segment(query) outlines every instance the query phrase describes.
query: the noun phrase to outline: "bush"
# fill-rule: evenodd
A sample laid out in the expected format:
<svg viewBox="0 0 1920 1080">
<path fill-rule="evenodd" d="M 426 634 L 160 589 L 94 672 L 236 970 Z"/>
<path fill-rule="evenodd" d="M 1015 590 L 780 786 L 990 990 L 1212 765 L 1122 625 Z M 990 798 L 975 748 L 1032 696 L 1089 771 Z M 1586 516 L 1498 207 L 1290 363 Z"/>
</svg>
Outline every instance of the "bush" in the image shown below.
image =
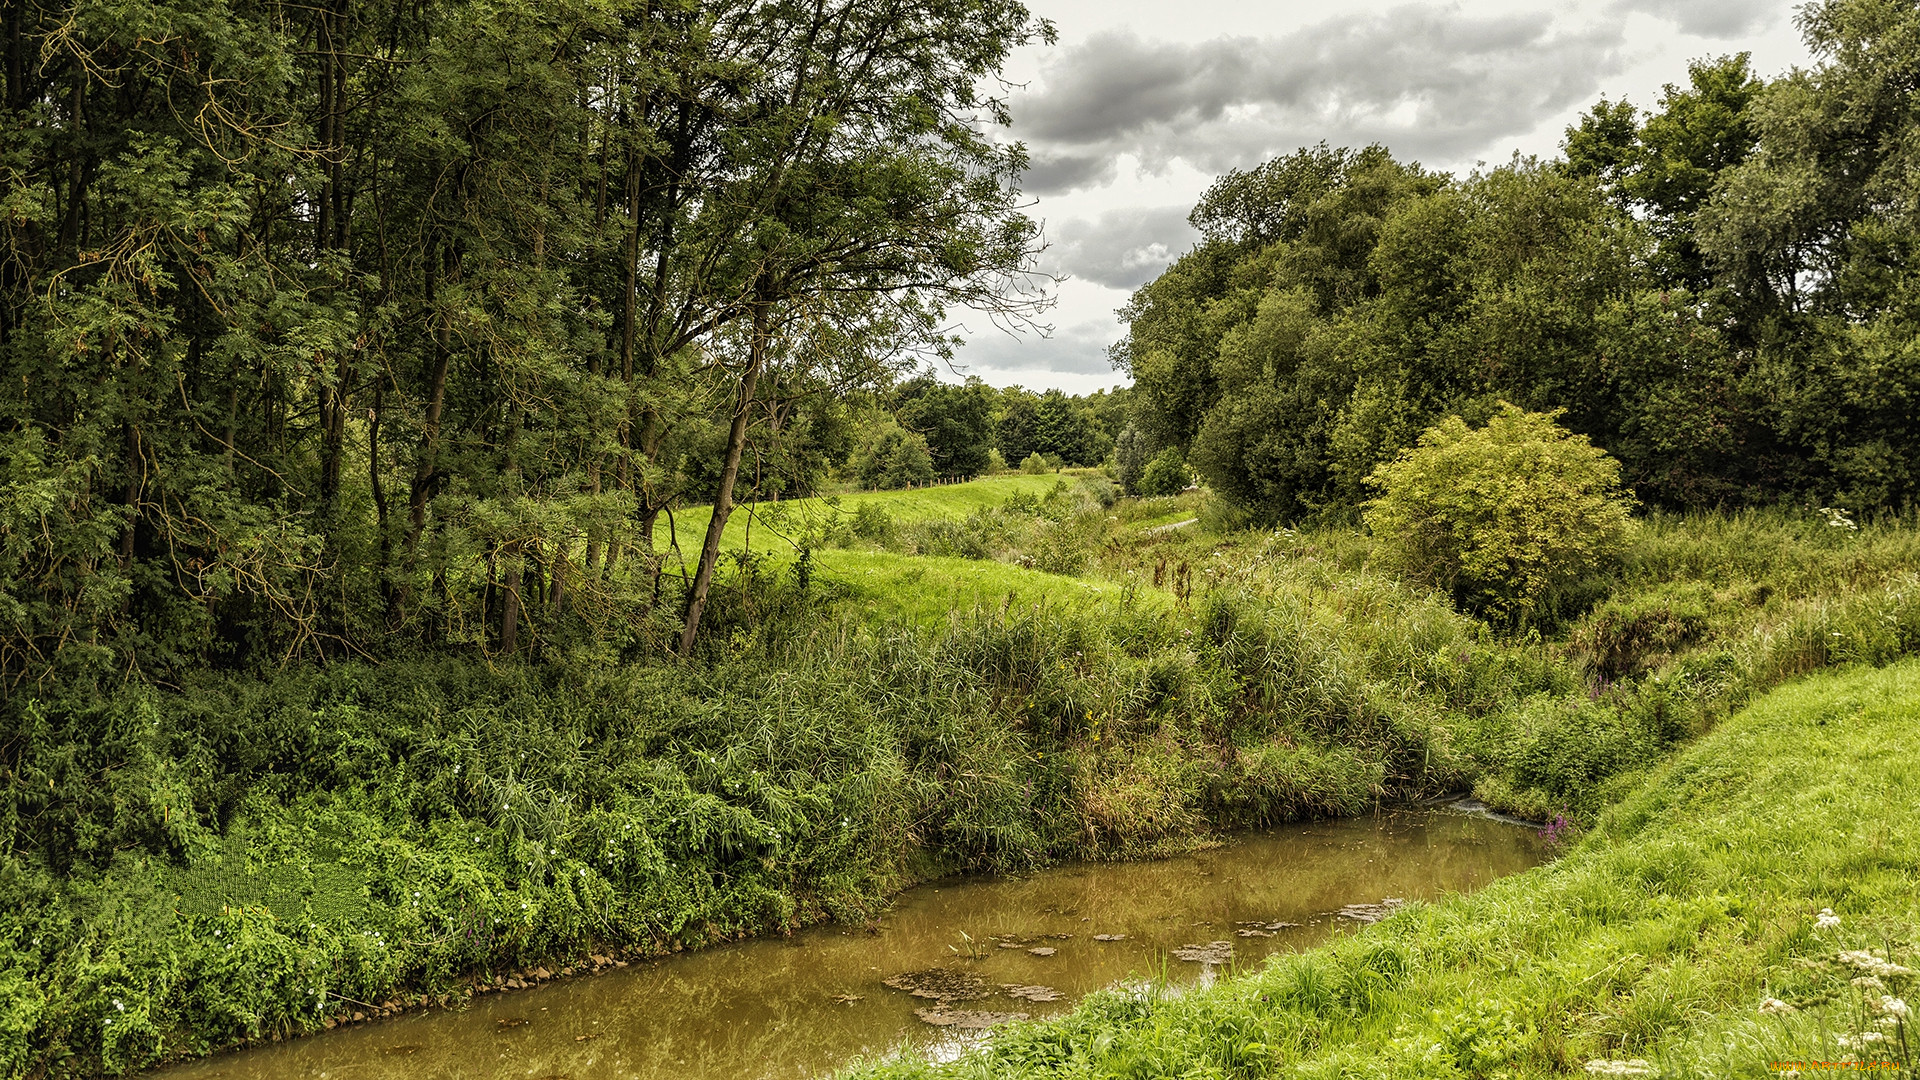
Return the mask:
<svg viewBox="0 0 1920 1080">
<path fill-rule="evenodd" d="M 1389 566 L 1450 592 L 1460 606 L 1503 621 L 1526 622 L 1536 603 L 1550 591 L 1581 578 L 1621 550 L 1630 526 L 1629 500 L 1619 493 L 1619 464 L 1607 454 L 1557 425 L 1556 414 L 1529 413 L 1504 402 L 1502 410 L 1476 431 L 1454 416 L 1423 433 L 1417 446 L 1375 469 L 1368 482 L 1382 494 L 1368 503 L 1364 514 Z"/>
<path fill-rule="evenodd" d="M 932 480 L 935 474 L 927 442 L 923 436 L 890 423 L 881 428 L 855 456 L 851 464 L 854 473 L 860 485 L 872 489 L 894 489 Z"/>
<path fill-rule="evenodd" d="M 1020 469 L 1021 473 L 1039 475 L 1055 471 L 1053 466 L 1044 455 L 1038 452 L 1032 452 L 1022 462 Z"/>
<path fill-rule="evenodd" d="M 1137 488 L 1139 494 L 1146 497 L 1158 497 L 1175 495 L 1184 490 L 1190 483 L 1190 473 L 1183 456 L 1176 448 L 1168 448 L 1155 457 L 1142 472 Z"/>
<path fill-rule="evenodd" d="M 985 472 L 989 474 L 1001 474 L 1010 471 L 1010 467 L 1005 458 L 997 448 L 988 450 L 988 462 Z"/>
</svg>

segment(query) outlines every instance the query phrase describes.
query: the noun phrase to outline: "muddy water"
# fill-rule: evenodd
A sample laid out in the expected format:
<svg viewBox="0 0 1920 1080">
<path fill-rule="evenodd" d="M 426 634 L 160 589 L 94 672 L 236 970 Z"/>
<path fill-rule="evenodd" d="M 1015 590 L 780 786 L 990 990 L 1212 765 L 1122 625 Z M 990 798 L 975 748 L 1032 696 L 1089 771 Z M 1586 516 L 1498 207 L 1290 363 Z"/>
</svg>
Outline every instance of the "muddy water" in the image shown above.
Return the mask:
<svg viewBox="0 0 1920 1080">
<path fill-rule="evenodd" d="M 1064 1010 L 1089 991 L 1134 980 L 1195 981 L 1227 968 L 1255 966 L 1266 956 L 1311 945 L 1361 925 L 1353 917 L 1389 898 L 1430 899 L 1526 869 L 1545 856 L 1539 839 L 1526 828 L 1459 814 L 1408 812 L 1243 834 L 1219 849 L 1158 862 L 1069 866 L 1018 880 L 955 880 L 911 890 L 871 928 L 821 927 L 786 938 L 723 946 L 519 992 L 485 996 L 463 1011 L 431 1011 L 189 1064 L 160 1074 L 170 1080 L 318 1078 L 569 1078 L 573 1080 L 799 1080 L 827 1073 L 860 1055 L 881 1055 L 907 1045 L 949 1051 L 978 1033 L 923 1020 L 985 1022 L 984 1013 L 1043 1015 Z M 949 996 L 930 1000 L 887 985 L 890 981 Z"/>
</svg>

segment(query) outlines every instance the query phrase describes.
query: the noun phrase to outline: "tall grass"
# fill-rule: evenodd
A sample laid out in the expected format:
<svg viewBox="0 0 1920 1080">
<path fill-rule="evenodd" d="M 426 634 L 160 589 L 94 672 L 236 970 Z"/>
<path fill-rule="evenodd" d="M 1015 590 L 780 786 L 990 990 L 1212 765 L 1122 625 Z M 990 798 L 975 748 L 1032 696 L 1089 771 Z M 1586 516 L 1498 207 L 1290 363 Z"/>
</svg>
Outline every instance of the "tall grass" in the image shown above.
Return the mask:
<svg viewBox="0 0 1920 1080">
<path fill-rule="evenodd" d="M 664 602 L 653 626 L 540 665 L 422 661 L 284 672 L 272 678 L 207 675 L 175 689 L 53 693 L 9 702 L 0 807 L 0 1075 L 114 1073 L 243 1041 L 313 1030 L 373 1003 L 453 997 L 505 970 L 600 952 L 651 954 L 828 918 L 863 919 L 903 885 L 955 870 L 1016 871 L 1067 858 L 1141 857 L 1202 842 L 1211 830 L 1362 811 L 1381 802 L 1471 789 L 1507 810 L 1591 822 L 1683 746 L 1774 685 L 1835 664 L 1883 664 L 1920 649 L 1920 546 L 1898 522 L 1844 530 L 1782 512 L 1727 519 L 1649 520 L 1621 564 L 1548 623 L 1505 637 L 1373 566 L 1368 537 L 1345 531 L 1234 533 L 1157 526 L 1197 516 L 1197 498 L 1114 502 L 1099 483 L 1046 478 L 1046 486 L 939 520 L 888 515 L 877 501 L 786 557 L 737 554 L 717 587 L 701 654 L 678 663 L 648 661 L 647 636 L 672 622 Z M 1387 994 L 1363 975 L 1306 975 L 1299 993 Z M 1458 1017 L 1459 1040 L 1507 1039 L 1505 1014 Z M 972 558 L 926 554 L 959 536 Z"/>
<path fill-rule="evenodd" d="M 1907 1005 L 1920 990 L 1914 933 L 1920 909 L 1910 882 L 1919 859 L 1920 661 L 1890 667 L 1825 674 L 1772 693 L 1656 771 L 1562 859 L 1468 896 L 1417 906 L 1321 949 L 1279 958 L 1257 974 L 1177 996 L 1114 992 L 1096 997 L 1062 1020 L 1017 1027 L 975 1053 L 945 1065 L 905 1059 L 851 1070 L 863 1080 L 997 1077 L 1009 1080 L 1101 1076 L 1522 1078 L 1596 1074 L 1715 1078 L 1766 1077 L 1797 1064 L 1803 1076 L 1823 1062 L 1883 1062 L 1882 1075 L 1911 1076 L 1916 1063 Z"/>
</svg>

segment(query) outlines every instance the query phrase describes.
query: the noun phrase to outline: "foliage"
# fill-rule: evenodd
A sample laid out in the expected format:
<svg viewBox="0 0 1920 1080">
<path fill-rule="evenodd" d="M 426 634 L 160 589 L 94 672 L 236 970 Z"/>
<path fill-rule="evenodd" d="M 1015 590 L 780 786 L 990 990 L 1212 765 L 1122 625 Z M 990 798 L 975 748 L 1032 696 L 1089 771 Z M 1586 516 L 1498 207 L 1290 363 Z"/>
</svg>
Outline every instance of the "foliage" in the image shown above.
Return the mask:
<svg viewBox="0 0 1920 1080">
<path fill-rule="evenodd" d="M 1467 896 L 1411 906 L 1381 924 L 1302 953 L 1277 956 L 1265 969 L 1178 994 L 1116 990 L 1089 998 L 1067 1017 L 1015 1026 L 972 1052 L 939 1064 L 914 1055 L 849 1071 L 868 1080 L 993 1076 L 1018 1080 L 1115 1075 L 1165 1076 L 1352 1075 L 1431 1078 L 1650 1075 L 1682 1078 L 1767 1077 L 1783 1062 L 1891 1062 L 1896 1073 L 1914 1067 L 1907 1004 L 1920 989 L 1911 929 L 1920 916 L 1906 877 L 1920 850 L 1911 822 L 1920 802 L 1906 778 L 1920 763 L 1910 732 L 1920 718 L 1920 662 L 1835 673 L 1766 696 L 1647 779 L 1560 859 Z"/>
<path fill-rule="evenodd" d="M 901 425 L 924 436 L 931 456 L 933 469 L 937 475 L 966 479 L 991 470 L 995 394 L 975 376 L 959 387 L 923 378 L 905 388 L 910 397 L 896 412 Z"/>
<path fill-rule="evenodd" d="M 1169 447 L 1153 458 L 1142 471 L 1136 486 L 1138 493 L 1145 497 L 1163 497 L 1176 494 L 1185 489 L 1190 481 L 1190 474 L 1185 461 L 1177 448 Z"/>
<path fill-rule="evenodd" d="M 1056 471 L 1056 466 L 1043 454 L 1036 451 L 1028 455 L 1021 463 L 1020 470 L 1023 474 L 1034 475 L 1043 475 Z"/>
<path fill-rule="evenodd" d="M 1763 85 L 1743 54 L 1694 62 L 1651 113 L 1604 99 L 1569 129 L 1562 161 L 1520 160 L 1455 178 L 1398 162 L 1384 149 L 1308 149 L 1220 177 L 1192 212 L 1202 241 L 1131 298 L 1114 358 L 1134 379 L 1135 422 L 1159 444 L 1181 447 L 1211 488 L 1270 524 L 1352 520 L 1368 495 L 1364 478 L 1447 415 L 1483 421 L 1502 399 L 1533 411 L 1564 410 L 1565 423 L 1621 462 L 1623 483 L 1645 504 L 1681 509 L 1815 501 L 1858 511 L 1902 509 L 1920 492 L 1910 461 L 1920 460 L 1904 405 L 1920 391 L 1911 361 L 1914 229 L 1911 149 L 1920 117 L 1911 62 L 1917 17 L 1909 5 L 1870 0 L 1828 0 L 1808 8 L 1801 27 L 1820 63 Z"/>
<path fill-rule="evenodd" d="M 231 668 L 426 649 L 561 654 L 652 616 L 662 560 L 643 543 L 666 507 L 710 499 L 723 525 L 740 475 L 761 495 L 807 489 L 838 441 L 823 397 L 889 382 L 898 366 L 946 348 L 939 312 L 961 302 L 1019 317 L 1018 285 L 1038 237 L 1014 189 L 1023 154 L 987 135 L 1006 109 L 981 91 L 1014 46 L 1052 33 L 1016 2 L 531 4 L 107 6 L 59 2 L 7 9 L 0 286 L 0 673 L 9 686 L 74 678 L 165 678 L 210 662 Z M 707 548 L 687 612 L 696 620 L 717 551 Z"/>
<path fill-rule="evenodd" d="M 867 441 L 849 462 L 849 471 L 861 486 L 868 489 L 888 489 L 906 487 L 930 481 L 935 477 L 935 469 L 926 438 L 889 422 L 872 433 Z"/>
<path fill-rule="evenodd" d="M 1552 415 L 1529 413 L 1506 403 L 1482 428 L 1472 429 L 1455 416 L 1422 434 L 1418 446 L 1376 469 L 1369 479 L 1381 494 L 1366 507 L 1367 526 L 1384 541 L 1381 552 L 1390 566 L 1441 588 L 1469 607 L 1505 619 L 1523 620 L 1547 593 L 1589 574 L 1622 549 L 1630 524 L 1628 505 L 1618 493 L 1619 465 L 1584 439 L 1559 428 Z"/>
</svg>

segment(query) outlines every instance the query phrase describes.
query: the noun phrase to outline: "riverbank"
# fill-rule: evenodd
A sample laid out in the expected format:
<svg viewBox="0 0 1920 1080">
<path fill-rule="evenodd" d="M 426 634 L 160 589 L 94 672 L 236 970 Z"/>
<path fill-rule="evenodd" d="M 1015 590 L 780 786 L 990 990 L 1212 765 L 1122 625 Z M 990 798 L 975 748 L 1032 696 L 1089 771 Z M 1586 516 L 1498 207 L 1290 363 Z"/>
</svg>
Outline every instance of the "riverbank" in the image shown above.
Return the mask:
<svg viewBox="0 0 1920 1080">
<path fill-rule="evenodd" d="M 1776 1063 L 1893 1062 L 1903 1076 L 1916 1065 L 1907 1003 L 1913 1001 L 1920 908 L 1920 661 L 1818 674 L 1763 697 L 1660 768 L 1558 861 L 1467 896 L 1410 908 L 1357 936 L 1273 962 L 1259 974 L 1172 998 L 1110 992 L 1063 1019 L 1009 1030 L 982 1052 L 946 1064 L 900 1061 L 851 1070 L 861 1080 L 1147 1076 L 1423 1077 L 1618 1075 L 1733 1078 L 1778 1075 Z"/>
<path fill-rule="evenodd" d="M 1497 810 L 1587 823 L 1680 747 L 1758 691 L 1833 663 L 1885 663 L 1920 646 L 1913 533 L 1894 525 L 1837 533 L 1786 515 L 1648 522 L 1625 562 L 1555 624 L 1505 638 L 1369 565 L 1367 538 L 1344 532 L 1220 533 L 1205 525 L 1149 534 L 1152 523 L 1194 517 L 1195 499 L 1113 503 L 1092 485 L 1056 485 L 953 520 L 860 512 L 812 556 L 742 560 L 715 595 L 708 652 L 687 664 L 596 655 L 493 665 L 441 658 L 251 675 L 206 673 L 174 688 L 69 689 L 13 699 L 0 877 L 0 1075 L 93 1076 L 314 1031 L 364 1012 L 461 997 L 530 967 L 561 971 L 837 920 L 864 921 L 907 885 L 952 872 L 1018 872 L 1069 859 L 1137 858 L 1187 849 L 1223 829 L 1334 815 L 1470 787 Z M 938 493 L 957 506 L 978 498 L 960 485 Z"/>
</svg>

